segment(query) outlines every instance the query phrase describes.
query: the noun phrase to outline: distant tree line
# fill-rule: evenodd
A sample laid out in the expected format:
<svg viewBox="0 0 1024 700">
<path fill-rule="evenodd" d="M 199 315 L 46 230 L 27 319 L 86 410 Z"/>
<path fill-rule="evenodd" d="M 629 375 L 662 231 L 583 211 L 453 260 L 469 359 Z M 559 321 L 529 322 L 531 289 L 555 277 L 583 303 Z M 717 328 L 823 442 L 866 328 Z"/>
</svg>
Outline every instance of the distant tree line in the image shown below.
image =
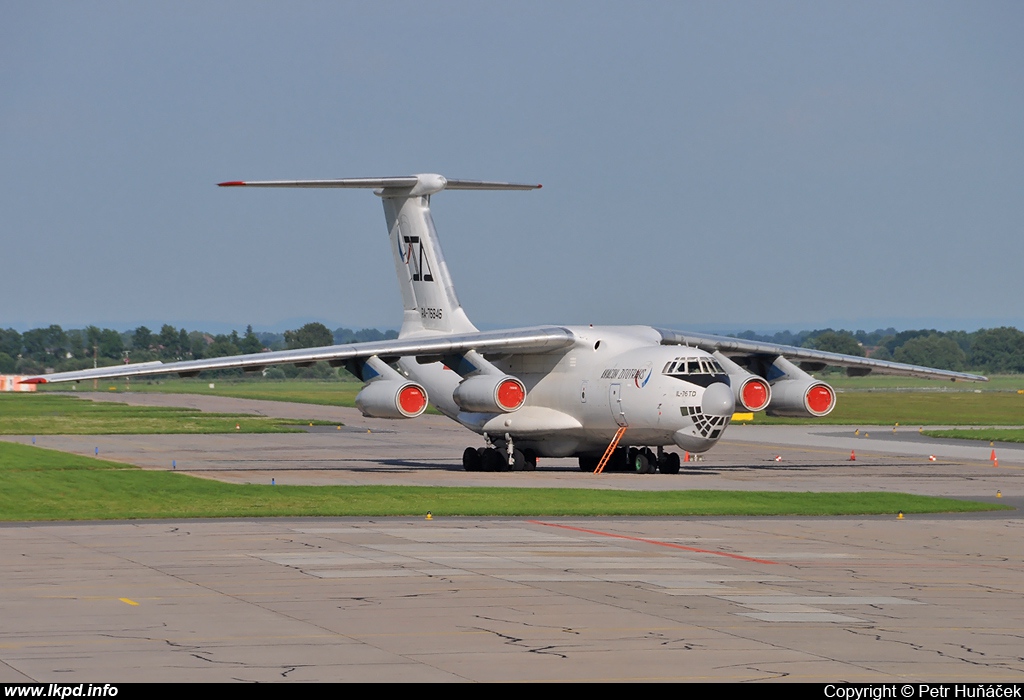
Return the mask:
<svg viewBox="0 0 1024 700">
<path fill-rule="evenodd" d="M 1002 327 L 971 332 L 959 331 L 942 332 L 932 329 L 897 331 L 893 328 L 881 329 L 872 332 L 825 329 L 795 333 L 785 331 L 771 335 L 760 335 L 752 331 L 735 334 L 739 338 L 811 348 L 827 351 L 959 371 L 971 371 L 992 374 L 1024 372 L 1024 332 L 1012 327 Z"/>
<path fill-rule="evenodd" d="M 164 324 L 158 333 L 144 326 L 125 332 L 94 326 L 66 331 L 57 324 L 20 333 L 13 329 L 0 329 L 0 374 L 40 374 L 50 371 L 67 371 L 130 362 L 191 360 L 287 349 L 375 341 L 397 338 L 397 331 L 338 328 L 332 331 L 323 324 L 314 322 L 284 333 L 254 332 L 250 324 L 242 335 L 236 331 L 217 335 Z M 824 329 L 798 332 L 784 331 L 769 336 L 745 330 L 736 337 L 953 370 L 982 372 L 991 374 L 1024 372 L 1024 333 L 1012 326 L 970 332 L 956 331 L 879 329 L 873 332 Z M 297 368 L 290 365 L 269 368 L 264 375 L 269 378 L 331 378 L 338 373 L 323 362 L 308 368 Z"/>
<path fill-rule="evenodd" d="M 51 371 L 70 371 L 92 367 L 160 360 L 166 362 L 258 353 L 266 351 L 372 341 L 395 338 L 398 332 L 373 329 L 354 330 L 346 328 L 329 329 L 321 323 L 309 323 L 300 328 L 282 333 L 254 332 L 250 324 L 243 333 L 213 334 L 164 324 L 158 333 L 144 326 L 123 332 L 95 326 L 66 330 L 57 324 L 20 333 L 13 329 L 0 329 L 0 374 L 41 374 Z M 309 368 L 297 368 L 289 365 L 267 370 L 267 375 L 280 378 L 305 376 L 322 378 L 338 376 L 335 370 L 322 363 Z"/>
</svg>

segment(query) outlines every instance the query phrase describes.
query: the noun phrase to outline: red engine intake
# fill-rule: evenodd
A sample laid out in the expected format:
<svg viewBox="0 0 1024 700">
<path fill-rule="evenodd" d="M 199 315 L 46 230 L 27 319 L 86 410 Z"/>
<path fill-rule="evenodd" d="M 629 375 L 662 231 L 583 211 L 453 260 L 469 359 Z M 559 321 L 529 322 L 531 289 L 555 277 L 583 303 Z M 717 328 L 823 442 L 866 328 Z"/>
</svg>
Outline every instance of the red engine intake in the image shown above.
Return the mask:
<svg viewBox="0 0 1024 700">
<path fill-rule="evenodd" d="M 500 376 L 482 374 L 463 380 L 454 391 L 453 398 L 460 408 L 469 412 L 492 413 L 509 413 L 517 410 L 523 405 L 526 395 L 525 387 L 521 381 L 508 375 Z"/>
<path fill-rule="evenodd" d="M 738 405 L 747 412 L 757 412 L 765 409 L 769 404 L 772 395 L 770 387 L 764 379 L 755 376 L 751 376 L 740 384 L 735 393 Z"/>
<path fill-rule="evenodd" d="M 376 380 L 368 384 L 360 391 L 355 400 L 356 405 L 364 416 L 395 419 L 404 418 L 413 418 L 423 413 L 427 406 L 427 393 L 423 387 L 413 382 L 394 380 Z"/>
<path fill-rule="evenodd" d="M 823 417 L 832 411 L 836 402 L 834 390 L 828 384 L 815 380 L 791 380 L 778 380 L 772 386 L 772 395 L 767 409 L 768 415 L 790 417 Z"/>
</svg>

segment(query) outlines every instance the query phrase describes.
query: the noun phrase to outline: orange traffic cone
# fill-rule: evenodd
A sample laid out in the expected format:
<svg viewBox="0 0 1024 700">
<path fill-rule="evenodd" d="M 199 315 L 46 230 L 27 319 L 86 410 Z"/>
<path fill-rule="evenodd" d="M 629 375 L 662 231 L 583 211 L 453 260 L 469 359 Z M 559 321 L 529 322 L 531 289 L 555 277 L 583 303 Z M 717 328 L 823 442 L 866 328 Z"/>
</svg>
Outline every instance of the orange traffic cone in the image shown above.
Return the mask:
<svg viewBox="0 0 1024 700">
<path fill-rule="evenodd" d="M 997 459 L 996 453 L 994 449 L 991 452 L 990 457 L 990 461 L 996 461 Z"/>
<path fill-rule="evenodd" d="M 929 455 L 929 461 L 933 462 L 937 461 L 937 459 L 935 455 Z"/>
<path fill-rule="evenodd" d="M 849 461 L 856 461 L 856 457 L 855 452 L 854 450 L 851 450 Z"/>
</svg>

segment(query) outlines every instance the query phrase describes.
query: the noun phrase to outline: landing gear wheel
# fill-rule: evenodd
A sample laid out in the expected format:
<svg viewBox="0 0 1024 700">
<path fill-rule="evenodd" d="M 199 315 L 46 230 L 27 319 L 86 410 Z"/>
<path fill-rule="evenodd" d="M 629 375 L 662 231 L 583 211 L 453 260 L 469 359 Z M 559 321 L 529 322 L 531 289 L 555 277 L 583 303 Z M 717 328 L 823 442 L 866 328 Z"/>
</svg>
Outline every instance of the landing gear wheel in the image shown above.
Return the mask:
<svg viewBox="0 0 1024 700">
<path fill-rule="evenodd" d="M 679 474 L 681 464 L 679 455 L 676 453 L 667 453 L 664 460 L 659 466 L 660 472 L 664 474 Z"/>
<path fill-rule="evenodd" d="M 482 462 L 480 454 L 476 448 L 467 447 L 463 454 L 462 461 L 464 469 L 469 472 L 476 472 L 481 470 Z"/>
<path fill-rule="evenodd" d="M 642 452 L 638 451 L 634 457 L 633 456 L 632 464 L 636 473 L 641 474 L 650 473 L 651 465 L 646 455 Z"/>
<path fill-rule="evenodd" d="M 482 458 L 482 471 L 491 472 L 508 471 L 508 466 L 504 454 L 493 448 L 489 448 L 484 451 Z"/>
<path fill-rule="evenodd" d="M 584 472 L 593 472 L 597 467 L 599 463 L 599 457 L 579 456 L 578 461 L 580 470 Z"/>
<path fill-rule="evenodd" d="M 536 470 L 537 462 L 537 456 L 535 451 L 527 447 L 523 452 L 525 462 L 524 471 L 532 471 Z"/>
</svg>

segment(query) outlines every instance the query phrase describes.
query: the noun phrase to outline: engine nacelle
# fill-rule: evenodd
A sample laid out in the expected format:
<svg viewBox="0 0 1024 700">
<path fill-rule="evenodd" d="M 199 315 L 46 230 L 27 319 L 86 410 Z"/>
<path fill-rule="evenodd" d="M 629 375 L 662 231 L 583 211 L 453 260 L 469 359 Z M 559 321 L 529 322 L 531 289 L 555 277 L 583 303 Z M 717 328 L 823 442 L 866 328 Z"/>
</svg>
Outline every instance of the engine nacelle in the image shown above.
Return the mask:
<svg viewBox="0 0 1024 700">
<path fill-rule="evenodd" d="M 832 387 L 825 383 L 814 379 L 787 379 L 775 382 L 771 387 L 772 393 L 767 413 L 774 416 L 795 417 L 822 417 L 831 412 L 836 402 L 835 393 Z"/>
<path fill-rule="evenodd" d="M 463 380 L 453 392 L 453 399 L 463 411 L 479 413 L 509 413 L 517 410 L 524 404 L 526 392 L 525 387 L 521 381 L 508 375 L 480 374 Z"/>
<path fill-rule="evenodd" d="M 730 375 L 732 387 L 736 401 L 737 410 L 743 410 L 749 412 L 757 412 L 765 409 L 772 401 L 772 389 L 766 380 L 753 374 L 746 373 L 742 375 Z"/>
<path fill-rule="evenodd" d="M 425 389 L 417 383 L 405 380 L 391 379 L 380 379 L 367 384 L 356 397 L 355 404 L 364 416 L 393 419 L 413 418 L 423 413 L 427 406 L 427 394 Z"/>
<path fill-rule="evenodd" d="M 719 351 L 715 351 L 713 355 L 728 373 L 735 398 L 736 410 L 740 411 L 755 412 L 763 410 L 768 406 L 772 396 L 772 390 L 767 380 L 748 371 Z"/>
</svg>

